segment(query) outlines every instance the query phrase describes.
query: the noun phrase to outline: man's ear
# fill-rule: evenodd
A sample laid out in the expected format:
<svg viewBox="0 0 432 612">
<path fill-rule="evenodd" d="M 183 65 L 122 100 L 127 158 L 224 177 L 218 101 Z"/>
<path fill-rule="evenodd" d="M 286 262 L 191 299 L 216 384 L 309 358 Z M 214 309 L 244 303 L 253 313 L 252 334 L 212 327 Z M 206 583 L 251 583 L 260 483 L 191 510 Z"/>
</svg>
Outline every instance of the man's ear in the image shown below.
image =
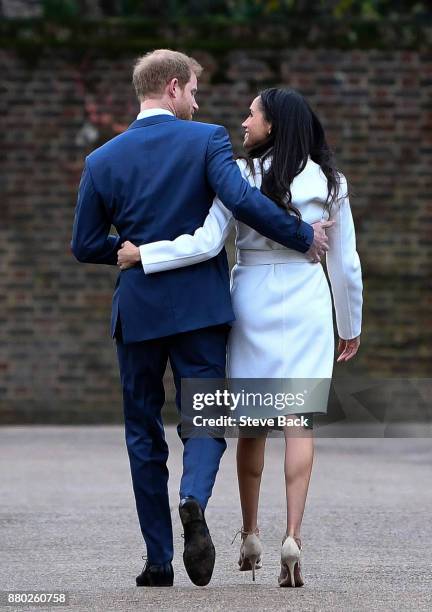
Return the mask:
<svg viewBox="0 0 432 612">
<path fill-rule="evenodd" d="M 172 98 L 177 98 L 179 87 L 178 79 L 177 78 L 173 78 L 168 84 L 167 91 L 168 95 Z"/>
</svg>

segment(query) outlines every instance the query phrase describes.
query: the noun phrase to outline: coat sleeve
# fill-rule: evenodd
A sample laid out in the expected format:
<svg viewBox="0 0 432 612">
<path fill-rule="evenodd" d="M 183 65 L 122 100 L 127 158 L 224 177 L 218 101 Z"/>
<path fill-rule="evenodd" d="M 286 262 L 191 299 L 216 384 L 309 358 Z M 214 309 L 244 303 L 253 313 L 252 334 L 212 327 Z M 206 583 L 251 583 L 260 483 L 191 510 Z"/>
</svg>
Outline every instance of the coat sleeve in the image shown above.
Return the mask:
<svg viewBox="0 0 432 612">
<path fill-rule="evenodd" d="M 72 252 L 79 262 L 117 265 L 117 252 L 120 247 L 120 237 L 110 234 L 111 220 L 108 215 L 102 199 L 95 188 L 92 177 L 89 163 L 87 158 L 80 182 L 74 220 L 71 247 Z"/>
<path fill-rule="evenodd" d="M 206 156 L 207 177 L 211 186 L 225 206 L 232 212 L 234 217 L 254 229 L 261 234 L 287 247 L 303 253 L 309 249 L 313 241 L 313 228 L 307 223 L 300 221 L 294 216 L 289 214 L 270 199 L 263 195 L 259 189 L 253 187 L 243 178 L 237 165 L 234 161 L 232 149 L 228 134 L 225 128 L 218 126 L 209 139 Z"/>
<path fill-rule="evenodd" d="M 226 209 L 216 196 L 202 227 L 198 228 L 193 235 L 185 234 L 181 235 L 172 241 L 166 240 L 146 244 L 139 247 L 142 265 L 145 273 L 149 274 L 192 265 L 210 259 L 218 254 L 224 246 L 225 241 L 234 224 L 234 220 L 230 211 Z"/>
<path fill-rule="evenodd" d="M 331 285 L 336 315 L 336 322 L 340 338 L 347 340 L 359 336 L 361 332 L 362 312 L 362 291 L 363 287 L 360 260 L 356 248 L 355 229 L 347 189 L 346 177 L 342 177 L 340 188 L 341 197 L 334 203 L 330 218 L 336 222 L 328 231 L 329 249 L 326 256 L 327 269 Z"/>
</svg>

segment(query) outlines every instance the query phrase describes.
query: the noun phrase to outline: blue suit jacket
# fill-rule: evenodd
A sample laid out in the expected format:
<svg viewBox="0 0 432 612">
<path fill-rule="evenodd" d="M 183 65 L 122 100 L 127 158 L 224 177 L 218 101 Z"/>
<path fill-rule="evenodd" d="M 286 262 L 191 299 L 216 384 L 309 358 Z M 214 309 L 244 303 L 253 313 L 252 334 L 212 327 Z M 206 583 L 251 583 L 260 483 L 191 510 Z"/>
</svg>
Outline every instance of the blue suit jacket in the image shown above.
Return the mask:
<svg viewBox="0 0 432 612">
<path fill-rule="evenodd" d="M 164 239 L 173 239 L 184 233 L 191 234 L 203 224 L 216 193 L 236 218 L 283 245 L 305 253 L 313 239 L 313 228 L 288 214 L 244 180 L 233 158 L 232 147 L 226 130 L 221 126 L 181 120 L 169 115 L 158 115 L 133 122 L 127 131 L 109 141 L 87 157 L 80 184 L 72 238 L 72 250 L 78 261 L 116 265 L 120 243 L 128 239 L 137 245 Z M 189 267 L 145 276 L 141 265 L 119 273 L 113 299 L 111 330 L 113 336 L 119 314 L 125 344 L 234 321 L 234 316 L 231 305 L 227 259 L 224 251 L 210 260 Z M 111 225 L 115 226 L 119 236 L 109 235 Z"/>
</svg>

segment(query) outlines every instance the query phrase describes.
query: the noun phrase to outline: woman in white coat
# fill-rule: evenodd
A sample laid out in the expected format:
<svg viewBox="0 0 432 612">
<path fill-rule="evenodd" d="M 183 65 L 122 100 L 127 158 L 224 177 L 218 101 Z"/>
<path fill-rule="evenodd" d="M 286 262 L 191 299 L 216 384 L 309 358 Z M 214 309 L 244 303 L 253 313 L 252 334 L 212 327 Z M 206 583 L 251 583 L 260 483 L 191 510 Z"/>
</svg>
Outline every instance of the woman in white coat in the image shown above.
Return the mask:
<svg viewBox="0 0 432 612">
<path fill-rule="evenodd" d="M 119 252 L 119 264 L 122 270 L 141 260 L 146 274 L 194 264 L 214 256 L 221 250 L 232 227 L 236 227 L 236 263 L 232 272 L 232 300 L 236 318 L 228 342 L 228 378 L 331 379 L 334 359 L 334 339 L 331 295 L 322 265 L 310 261 L 307 256 L 281 246 L 234 219 L 231 214 L 216 197 L 203 226 L 192 235 L 183 235 L 172 241 L 162 241 L 138 247 L 127 242 Z M 264 91 L 252 101 L 249 115 L 242 125 L 245 129 L 244 145 L 249 157 L 237 161 L 243 176 L 292 214 L 311 224 L 321 220 L 334 221 L 328 232 L 329 248 L 326 259 L 335 309 L 339 340 L 337 362 L 347 361 L 356 355 L 360 342 L 362 299 L 362 280 L 346 180 L 337 170 L 320 122 L 303 97 L 293 90 L 272 88 Z M 310 429 L 296 434 L 292 427 L 285 427 L 285 470 L 287 513 L 286 532 L 282 540 L 280 586 L 304 586 L 300 563 L 300 532 L 313 461 L 313 437 Z M 259 534 L 257 512 L 266 436 L 239 437 L 237 451 L 237 466 L 243 521 L 239 566 L 241 570 L 254 570 L 260 568 L 262 550 Z M 319 408 L 319 412 L 326 412 L 326 405 Z"/>
</svg>

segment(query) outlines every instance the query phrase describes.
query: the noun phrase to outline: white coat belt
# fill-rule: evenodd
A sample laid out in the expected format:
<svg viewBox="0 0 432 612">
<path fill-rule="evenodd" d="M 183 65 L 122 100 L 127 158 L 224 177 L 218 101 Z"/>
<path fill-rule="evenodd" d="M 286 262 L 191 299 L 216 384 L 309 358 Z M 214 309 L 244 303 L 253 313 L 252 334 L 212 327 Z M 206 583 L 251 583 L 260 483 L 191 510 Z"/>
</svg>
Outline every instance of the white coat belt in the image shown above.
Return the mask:
<svg viewBox="0 0 432 612">
<path fill-rule="evenodd" d="M 264 265 L 275 264 L 298 263 L 312 263 L 306 255 L 290 249 L 275 249 L 259 250 L 237 249 L 236 256 L 236 262 L 240 265 Z"/>
</svg>

